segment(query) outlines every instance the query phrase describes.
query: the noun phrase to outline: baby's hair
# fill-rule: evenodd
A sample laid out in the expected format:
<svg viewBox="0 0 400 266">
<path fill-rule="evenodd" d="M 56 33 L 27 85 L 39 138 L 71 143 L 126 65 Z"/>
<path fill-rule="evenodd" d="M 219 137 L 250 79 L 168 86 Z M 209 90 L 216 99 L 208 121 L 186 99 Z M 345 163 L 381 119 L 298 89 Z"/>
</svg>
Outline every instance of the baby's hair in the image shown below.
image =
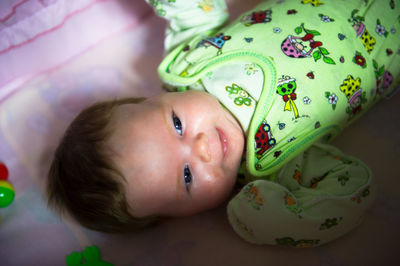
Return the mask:
<svg viewBox="0 0 400 266">
<path fill-rule="evenodd" d="M 143 218 L 136 218 L 129 213 L 129 206 L 126 199 L 124 185 L 125 179 L 113 162 L 111 153 L 106 147 L 106 143 L 113 131 L 112 117 L 117 108 L 124 104 L 136 104 L 142 102 L 145 98 L 126 98 L 122 99 L 97 103 L 83 110 L 73 121 L 65 133 L 56 151 L 48 174 L 47 191 L 49 206 L 62 214 L 66 211 L 81 224 L 86 227 L 94 230 L 113 233 L 133 231 L 146 225 L 156 219 L 151 217 Z"/>
</svg>

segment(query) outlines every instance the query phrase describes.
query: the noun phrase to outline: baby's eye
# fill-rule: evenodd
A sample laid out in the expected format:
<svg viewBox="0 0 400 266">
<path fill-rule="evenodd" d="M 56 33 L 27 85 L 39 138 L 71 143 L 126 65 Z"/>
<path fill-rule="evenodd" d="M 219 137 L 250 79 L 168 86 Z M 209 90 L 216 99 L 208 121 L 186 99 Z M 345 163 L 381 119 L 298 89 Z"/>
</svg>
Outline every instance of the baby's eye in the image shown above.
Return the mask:
<svg viewBox="0 0 400 266">
<path fill-rule="evenodd" d="M 175 114 L 174 112 L 172 115 L 172 117 L 174 126 L 177 132 L 181 137 L 182 135 L 182 125 L 180 120 Z"/>
<path fill-rule="evenodd" d="M 188 166 L 185 166 L 184 171 L 184 177 L 185 185 L 187 192 L 189 189 L 189 187 L 192 181 L 192 175 L 190 170 Z"/>
</svg>

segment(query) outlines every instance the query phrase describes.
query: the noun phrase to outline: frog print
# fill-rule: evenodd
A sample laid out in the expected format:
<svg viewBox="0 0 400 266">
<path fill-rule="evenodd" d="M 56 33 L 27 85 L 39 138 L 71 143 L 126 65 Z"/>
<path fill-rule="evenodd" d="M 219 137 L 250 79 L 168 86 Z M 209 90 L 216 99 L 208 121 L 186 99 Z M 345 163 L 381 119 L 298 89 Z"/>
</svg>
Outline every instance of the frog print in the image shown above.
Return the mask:
<svg viewBox="0 0 400 266">
<path fill-rule="evenodd" d="M 292 78 L 288 76 L 282 76 L 282 78 L 278 79 L 276 93 L 282 96 L 282 98 L 285 103 L 284 107 L 284 111 L 293 111 L 295 119 L 299 117 L 299 113 L 297 108 L 294 102 L 295 101 L 297 97 L 295 91 L 297 87 L 296 83 L 296 79 Z"/>
</svg>

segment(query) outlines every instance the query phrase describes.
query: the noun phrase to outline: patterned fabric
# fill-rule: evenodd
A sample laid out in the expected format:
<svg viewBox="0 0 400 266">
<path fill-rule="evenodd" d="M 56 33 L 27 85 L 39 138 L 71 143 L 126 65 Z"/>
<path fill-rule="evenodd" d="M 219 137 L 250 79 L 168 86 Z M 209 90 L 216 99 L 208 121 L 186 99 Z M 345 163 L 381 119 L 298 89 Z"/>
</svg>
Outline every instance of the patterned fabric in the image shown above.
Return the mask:
<svg viewBox="0 0 400 266">
<path fill-rule="evenodd" d="M 123 7 L 125 0 L 120 4 L 112 0 L 2 0 L 0 4 L 0 101 L 4 101 L 9 96 L 19 90 L 28 82 L 46 72 L 60 68 L 75 58 L 111 36 L 140 23 L 143 18 L 152 14 L 152 10 L 139 8 L 128 10 Z M 109 15 L 113 19 L 108 19 Z"/>
<path fill-rule="evenodd" d="M 288 163 L 275 175 L 276 181 L 258 180 L 248 183 L 229 203 L 227 211 L 229 220 L 236 232 L 242 237 L 248 241 L 259 244 L 273 244 L 297 247 L 309 247 L 324 244 L 345 234 L 360 224 L 366 211 L 371 205 L 375 188 L 371 183 L 372 176 L 368 167 L 358 160 L 345 155 L 330 145 L 315 144 Z"/>
<path fill-rule="evenodd" d="M 370 204 L 370 196 L 363 206 L 351 205 L 352 201 L 360 202 L 369 195 L 371 175 L 367 167 L 357 160 L 348 158 L 328 145 L 321 149 L 325 152 L 307 161 L 305 151 L 318 140 L 330 140 L 380 99 L 395 92 L 393 77 L 399 76 L 400 68 L 399 6 L 388 0 L 385 5 L 377 1 L 342 1 L 328 2 L 304 1 L 265 2 L 237 19 L 234 23 L 211 34 L 195 36 L 172 51 L 159 66 L 159 74 L 164 81 L 180 90 L 193 89 L 203 89 L 214 95 L 237 117 L 247 134 L 246 175 L 245 183 L 251 182 L 230 202 L 228 209 L 229 218 L 235 230 L 243 237 L 251 242 L 297 246 L 313 246 L 325 243 L 346 233 L 358 224 L 363 213 Z M 324 173 L 315 176 L 312 172 L 304 173 L 299 165 L 293 162 L 304 160 L 311 169 L 325 169 Z M 247 79 L 245 75 L 254 72 L 262 73 L 263 78 Z M 313 154 L 317 146 L 313 146 L 308 152 Z M 333 156 L 347 159 L 328 160 Z M 339 223 L 338 229 L 326 230 Z M 298 178 L 297 188 L 291 183 Z"/>
<path fill-rule="evenodd" d="M 166 50 L 170 50 L 182 42 L 198 34 L 206 32 L 221 25 L 227 21 L 228 16 L 224 0 L 205 0 L 197 1 L 175 0 L 146 0 L 154 9 L 159 16 L 169 20 L 169 24 L 166 30 L 166 35 L 164 44 Z"/>
<path fill-rule="evenodd" d="M 240 62 L 252 65 L 260 69 L 264 76 L 263 89 L 248 130 L 247 153 L 249 175 L 261 177 L 273 173 L 317 140 L 324 136 L 331 139 L 384 96 L 394 93 L 397 83 L 393 77 L 398 77 L 400 72 L 399 39 L 399 4 L 392 9 L 389 0 L 386 6 L 373 1 L 349 1 L 335 2 L 334 7 L 327 3 L 316 6 L 298 1 L 272 4 L 267 1 L 240 17 L 228 27 L 219 30 L 207 37 L 199 35 L 175 49 L 164 59 L 159 69 L 160 76 L 167 83 L 181 89 L 198 88 L 195 84 L 206 79 L 222 66 Z M 228 66 L 223 74 L 218 70 L 219 76 L 233 76 L 232 80 L 227 80 L 225 84 L 215 83 L 222 90 L 235 84 L 246 92 L 259 81 L 242 83 L 241 74 L 247 70 L 243 67 L 241 72 L 233 72 Z M 268 147 L 261 149 L 255 140 L 257 133 L 265 124 L 270 128 L 269 135 L 274 139 Z M 365 34 L 365 28 L 373 28 L 377 31 L 371 32 L 368 45 L 365 39 L 360 39 L 360 27 Z M 206 90 L 218 91 L 209 81 Z"/>
</svg>

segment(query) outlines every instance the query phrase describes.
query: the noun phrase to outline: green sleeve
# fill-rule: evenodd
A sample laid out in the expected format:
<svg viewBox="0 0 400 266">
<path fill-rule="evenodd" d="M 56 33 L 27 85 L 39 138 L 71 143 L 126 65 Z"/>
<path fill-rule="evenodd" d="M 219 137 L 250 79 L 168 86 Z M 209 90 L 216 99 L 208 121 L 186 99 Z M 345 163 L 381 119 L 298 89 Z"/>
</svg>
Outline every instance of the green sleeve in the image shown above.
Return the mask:
<svg viewBox="0 0 400 266">
<path fill-rule="evenodd" d="M 146 0 L 154 9 L 157 15 L 164 18 L 168 21 L 168 26 L 166 30 L 165 43 L 164 41 L 165 50 L 169 51 L 181 43 L 196 35 L 203 33 L 208 32 L 221 26 L 229 19 L 225 2 L 224 0 Z"/>
<path fill-rule="evenodd" d="M 373 202 L 375 190 L 372 180 L 372 174 L 366 165 L 357 159 L 344 154 L 332 146 L 323 144 L 315 144 L 310 149 L 296 157 L 282 168 L 277 175 L 276 182 L 265 180 L 256 180 L 249 183 L 229 202 L 227 210 L 229 220 L 233 228 L 241 237 L 250 242 L 260 244 L 271 244 L 298 247 L 307 247 L 316 246 L 327 243 L 348 233 L 360 224 L 367 210 Z"/>
</svg>

